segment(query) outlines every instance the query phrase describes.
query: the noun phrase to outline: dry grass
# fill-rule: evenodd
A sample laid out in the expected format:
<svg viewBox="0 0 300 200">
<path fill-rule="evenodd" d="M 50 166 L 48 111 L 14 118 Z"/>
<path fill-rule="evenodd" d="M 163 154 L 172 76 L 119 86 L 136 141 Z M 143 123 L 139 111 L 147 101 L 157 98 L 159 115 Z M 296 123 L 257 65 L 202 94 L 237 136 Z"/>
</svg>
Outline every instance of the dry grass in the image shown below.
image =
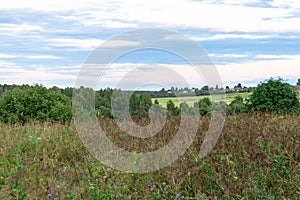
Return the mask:
<svg viewBox="0 0 300 200">
<path fill-rule="evenodd" d="M 248 199 L 300 199 L 300 129 L 299 125 L 300 116 L 280 116 L 265 114 L 241 114 L 227 117 L 221 138 L 208 157 L 199 160 L 198 152 L 209 124 L 209 117 L 201 118 L 201 126 L 198 131 L 195 141 L 182 157 L 170 166 L 158 171 L 145 174 L 136 174 L 124 173 L 113 170 L 109 173 L 106 167 L 89 155 L 79 139 L 73 124 L 69 125 L 33 124 L 17 125 L 11 126 L 0 123 L 0 199 L 117 199 L 176 199 L 177 193 L 187 199 Z M 121 132 L 111 119 L 101 121 L 103 129 L 107 131 L 108 137 L 121 147 L 133 151 L 145 152 L 155 150 L 163 146 L 170 141 L 176 132 L 179 121 L 178 119 L 170 119 L 161 132 L 151 139 L 136 139 Z"/>
</svg>

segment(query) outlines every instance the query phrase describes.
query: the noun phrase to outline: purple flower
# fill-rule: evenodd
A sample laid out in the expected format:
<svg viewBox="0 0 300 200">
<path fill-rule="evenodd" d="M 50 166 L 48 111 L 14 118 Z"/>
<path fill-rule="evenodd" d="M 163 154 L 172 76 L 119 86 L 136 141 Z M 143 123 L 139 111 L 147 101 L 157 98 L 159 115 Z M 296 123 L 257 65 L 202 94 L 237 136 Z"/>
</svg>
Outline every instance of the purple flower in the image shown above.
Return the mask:
<svg viewBox="0 0 300 200">
<path fill-rule="evenodd" d="M 155 191 L 153 190 L 156 188 L 152 187 L 150 189 L 151 191 Z"/>
<path fill-rule="evenodd" d="M 111 168 L 107 168 L 107 172 L 111 173 L 110 172 L 113 170 Z"/>
<path fill-rule="evenodd" d="M 50 199 L 51 195 L 51 193 L 48 193 L 47 196 L 46 200 L 47 198 L 47 200 Z"/>
<path fill-rule="evenodd" d="M 176 194 L 176 199 L 180 198 L 180 194 Z"/>
</svg>

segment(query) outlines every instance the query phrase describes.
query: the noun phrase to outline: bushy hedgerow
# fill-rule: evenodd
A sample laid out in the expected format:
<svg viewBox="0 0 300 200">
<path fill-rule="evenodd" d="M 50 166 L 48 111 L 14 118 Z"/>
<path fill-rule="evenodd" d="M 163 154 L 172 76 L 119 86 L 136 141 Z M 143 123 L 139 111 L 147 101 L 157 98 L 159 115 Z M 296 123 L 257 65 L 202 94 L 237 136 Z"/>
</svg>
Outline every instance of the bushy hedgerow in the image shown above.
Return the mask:
<svg viewBox="0 0 300 200">
<path fill-rule="evenodd" d="M 1 96 L 0 103 L 0 120 L 3 122 L 12 124 L 17 123 L 24 123 L 30 121 L 42 121 L 40 122 L 48 121 L 52 122 L 57 121 L 64 123 L 70 121 L 72 117 L 71 106 L 69 98 L 59 92 L 59 91 L 48 89 L 42 86 L 37 85 L 21 89 L 19 88 L 15 88 L 6 92 Z"/>
<path fill-rule="evenodd" d="M 281 79 L 276 79 L 271 78 L 267 82 L 259 84 L 250 97 L 249 102 L 247 106 L 249 110 L 258 111 L 265 111 L 285 114 L 289 113 L 293 113 L 299 110 L 299 106 L 298 93 L 290 84 L 286 83 Z"/>
</svg>

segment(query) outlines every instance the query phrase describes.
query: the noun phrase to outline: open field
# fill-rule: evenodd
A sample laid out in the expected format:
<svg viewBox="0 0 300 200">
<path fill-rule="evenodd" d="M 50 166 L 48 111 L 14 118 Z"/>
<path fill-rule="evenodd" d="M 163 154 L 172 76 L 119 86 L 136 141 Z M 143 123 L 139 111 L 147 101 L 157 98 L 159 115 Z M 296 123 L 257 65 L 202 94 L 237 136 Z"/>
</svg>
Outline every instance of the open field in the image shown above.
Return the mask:
<svg viewBox="0 0 300 200">
<path fill-rule="evenodd" d="M 201 96 L 189 97 L 180 97 L 180 99 L 176 97 L 161 98 L 152 98 L 153 103 L 156 99 L 157 99 L 160 105 L 161 105 L 164 107 L 166 107 L 167 102 L 170 100 L 172 100 L 176 106 L 179 106 L 180 102 L 180 101 L 185 102 L 190 106 L 193 106 L 194 102 L 197 102 L 199 99 L 207 97 L 214 101 L 224 101 L 228 104 L 237 96 L 241 96 L 245 99 L 246 98 L 248 98 L 251 93 L 228 93 L 230 94 L 218 95 L 220 94 L 214 95 Z"/>
<path fill-rule="evenodd" d="M 180 102 L 180 101 L 185 102 L 190 106 L 193 106 L 194 102 L 197 101 L 202 98 L 209 97 L 211 100 L 216 101 L 225 101 L 228 105 L 236 96 L 240 96 L 244 98 L 245 99 L 250 98 L 248 97 L 252 94 L 250 93 L 229 93 L 225 95 L 208 95 L 206 96 L 186 97 L 182 97 L 179 99 L 175 97 L 160 98 L 152 98 L 153 103 L 156 99 L 157 99 L 160 105 L 161 105 L 164 107 L 166 107 L 167 102 L 170 100 L 172 100 L 176 106 L 179 106 Z M 300 91 L 298 91 L 299 93 L 298 98 L 300 101 Z M 224 96 L 225 96 L 225 98 L 224 100 Z"/>
<path fill-rule="evenodd" d="M 263 114 L 240 114 L 227 117 L 222 135 L 211 153 L 203 159 L 199 158 L 198 153 L 209 123 L 209 117 L 202 117 L 198 131 L 193 143 L 183 156 L 170 166 L 155 172 L 140 174 L 125 173 L 110 169 L 93 158 L 83 146 L 75 130 L 74 125 L 48 124 L 40 124 L 10 125 L 0 124 L 0 199 L 174 199 L 179 196 L 185 199 L 299 199 L 300 195 L 300 116 L 282 116 Z M 106 119 L 101 121 L 101 125 L 111 140 L 120 147 L 130 151 L 143 152 L 153 151 L 167 144 L 174 136 L 178 127 L 179 118 L 171 118 L 166 124 L 162 131 L 150 139 L 140 139 L 132 137 L 120 131 L 112 120 Z"/>
</svg>

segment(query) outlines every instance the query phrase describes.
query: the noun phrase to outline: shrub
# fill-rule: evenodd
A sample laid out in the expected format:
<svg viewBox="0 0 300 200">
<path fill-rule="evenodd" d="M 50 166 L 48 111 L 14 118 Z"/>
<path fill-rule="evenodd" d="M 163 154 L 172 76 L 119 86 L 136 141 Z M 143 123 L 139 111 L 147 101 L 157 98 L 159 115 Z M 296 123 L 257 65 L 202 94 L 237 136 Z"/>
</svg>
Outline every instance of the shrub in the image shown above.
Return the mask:
<svg viewBox="0 0 300 200">
<path fill-rule="evenodd" d="M 212 109 L 212 104 L 211 100 L 207 97 L 201 99 L 200 98 L 198 102 L 199 112 L 201 116 L 202 114 L 202 116 L 210 114 Z M 197 104 L 194 105 L 196 108 Z"/>
<path fill-rule="evenodd" d="M 270 78 L 267 82 L 259 84 L 257 88 L 253 92 L 253 93 L 250 97 L 248 105 L 247 105 L 250 110 L 259 111 L 266 111 L 280 113 L 285 114 L 295 112 L 299 110 L 299 102 L 297 98 L 298 93 L 294 89 L 290 84 L 284 83 L 282 79 L 276 79 Z"/>
<path fill-rule="evenodd" d="M 72 117 L 70 101 L 68 97 L 55 90 L 49 90 L 42 86 L 37 85 L 29 87 L 23 89 L 15 88 L 4 93 L 0 100 L 0 120 L 6 123 L 14 124 L 15 123 L 24 123 L 30 121 L 49 121 L 53 122 L 56 121 L 60 121 L 64 123 L 71 120 Z"/>
<path fill-rule="evenodd" d="M 242 113 L 247 111 L 246 107 L 246 103 L 245 105 L 243 98 L 240 96 L 236 96 L 234 100 L 227 106 L 227 113 L 231 114 L 236 113 Z"/>
<path fill-rule="evenodd" d="M 180 110 L 181 112 L 180 108 L 177 107 L 172 100 L 169 100 L 167 103 L 167 110 L 169 115 L 172 116 L 176 116 L 180 115 Z"/>
</svg>

